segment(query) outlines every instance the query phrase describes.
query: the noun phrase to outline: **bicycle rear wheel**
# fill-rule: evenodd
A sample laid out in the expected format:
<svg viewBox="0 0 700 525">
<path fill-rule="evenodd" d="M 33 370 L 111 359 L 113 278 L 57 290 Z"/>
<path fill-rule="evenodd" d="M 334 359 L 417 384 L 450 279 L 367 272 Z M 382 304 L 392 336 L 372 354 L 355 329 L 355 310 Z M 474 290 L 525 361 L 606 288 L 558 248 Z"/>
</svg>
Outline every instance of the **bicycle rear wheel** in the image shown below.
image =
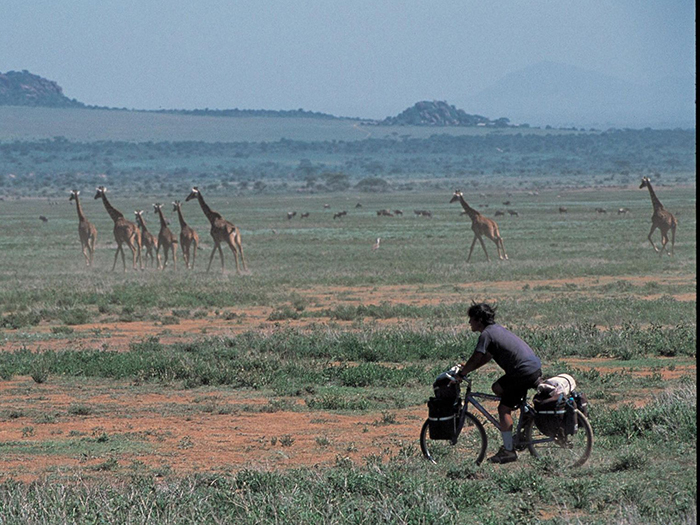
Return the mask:
<svg viewBox="0 0 700 525">
<path fill-rule="evenodd" d="M 420 447 L 425 458 L 436 464 L 446 464 L 473 461 L 478 465 L 483 461 L 487 446 L 487 439 L 485 429 L 479 420 L 470 413 L 466 411 L 464 425 L 455 443 L 449 440 L 431 440 L 429 436 L 429 420 L 425 421 L 420 434 Z"/>
<path fill-rule="evenodd" d="M 523 432 L 529 451 L 534 457 L 541 458 L 553 463 L 553 466 L 564 469 L 581 466 L 587 461 L 591 453 L 593 441 L 593 433 L 589 421 L 581 412 L 577 410 L 578 431 L 574 434 L 558 438 L 551 438 L 541 433 L 536 426 L 533 418 L 526 422 Z"/>
</svg>

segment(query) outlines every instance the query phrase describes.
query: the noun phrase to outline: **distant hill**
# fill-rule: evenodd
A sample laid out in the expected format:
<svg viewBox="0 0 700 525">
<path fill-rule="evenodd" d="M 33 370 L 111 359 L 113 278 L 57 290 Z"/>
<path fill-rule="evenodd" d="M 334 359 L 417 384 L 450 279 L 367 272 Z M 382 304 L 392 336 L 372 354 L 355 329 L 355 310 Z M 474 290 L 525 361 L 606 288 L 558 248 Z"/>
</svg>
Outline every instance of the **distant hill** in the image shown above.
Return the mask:
<svg viewBox="0 0 700 525">
<path fill-rule="evenodd" d="M 593 126 L 605 129 L 609 127 L 680 127 L 689 128 L 695 126 L 695 78 L 661 78 L 649 85 L 641 85 L 570 65 L 551 62 L 541 62 L 510 74 L 473 97 L 458 101 L 462 106 L 493 115 L 507 115 L 513 122 L 526 123 L 539 126 L 550 125 L 557 127 L 580 126 Z"/>
<path fill-rule="evenodd" d="M 85 107 L 84 104 L 74 99 L 70 99 L 64 95 L 62 89 L 56 82 L 48 80 L 24 70 L 20 72 L 12 71 L 5 73 L 0 73 L 0 105 L 18 106 L 64 107 Z"/>
<path fill-rule="evenodd" d="M 500 127 L 508 127 L 509 119 L 503 118 L 493 121 L 479 115 L 471 115 L 460 109 L 443 101 L 421 101 L 394 117 L 389 117 L 375 123 L 383 125 L 440 126 L 456 126 L 475 127 L 479 126 Z"/>
<path fill-rule="evenodd" d="M 22 72 L 10 71 L 4 74 L 0 72 L 0 106 L 27 106 L 65 108 L 114 109 L 119 109 L 95 106 L 88 106 L 74 99 L 70 99 L 64 95 L 61 87 L 55 82 L 23 70 Z M 207 109 L 181 110 L 174 109 L 168 110 L 133 110 L 135 111 L 200 116 L 227 117 L 260 117 L 305 118 L 334 119 L 339 118 L 332 115 L 300 109 L 294 110 L 251 110 L 231 109 L 219 110 L 205 108 Z"/>
</svg>

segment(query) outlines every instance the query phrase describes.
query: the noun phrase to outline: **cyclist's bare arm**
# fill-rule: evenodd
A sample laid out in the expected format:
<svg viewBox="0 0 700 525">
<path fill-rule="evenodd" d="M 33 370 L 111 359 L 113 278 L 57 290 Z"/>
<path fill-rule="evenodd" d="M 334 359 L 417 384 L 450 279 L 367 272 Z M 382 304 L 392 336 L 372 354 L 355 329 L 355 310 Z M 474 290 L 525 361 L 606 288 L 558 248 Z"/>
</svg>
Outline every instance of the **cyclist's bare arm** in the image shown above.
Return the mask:
<svg viewBox="0 0 700 525">
<path fill-rule="evenodd" d="M 484 353 L 475 351 L 466 363 L 462 364 L 461 368 L 458 372 L 459 379 L 463 379 L 466 375 L 475 370 L 483 366 L 489 362 L 493 358 L 488 352 Z"/>
</svg>

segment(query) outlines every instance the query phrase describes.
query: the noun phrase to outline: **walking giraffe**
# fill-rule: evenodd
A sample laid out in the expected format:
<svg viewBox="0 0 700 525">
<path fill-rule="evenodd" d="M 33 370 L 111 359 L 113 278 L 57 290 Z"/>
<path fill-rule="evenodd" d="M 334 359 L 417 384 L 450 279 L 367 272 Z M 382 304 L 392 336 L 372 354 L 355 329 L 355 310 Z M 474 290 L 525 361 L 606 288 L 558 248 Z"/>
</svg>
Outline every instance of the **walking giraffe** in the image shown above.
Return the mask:
<svg viewBox="0 0 700 525">
<path fill-rule="evenodd" d="M 195 263 L 196 255 L 199 243 L 199 237 L 196 231 L 187 224 L 184 219 L 181 208 L 182 204 L 178 199 L 177 201 L 173 202 L 173 211 L 177 211 L 180 225 L 181 226 L 180 241 L 186 266 L 186 268 L 193 269 Z"/>
<path fill-rule="evenodd" d="M 475 235 L 471 245 L 467 262 L 469 262 L 476 242 L 479 241 L 486 255 L 487 261 L 490 261 L 482 236 L 486 236 L 496 244 L 499 259 L 508 259 L 500 233 L 496 222 L 491 219 L 484 216 L 476 210 L 470 207 L 465 200 L 461 191 L 457 190 L 454 193 L 449 203 L 459 201 L 467 215 L 469 216 L 472 222 L 471 228 Z"/>
<path fill-rule="evenodd" d="M 122 213 L 113 207 L 109 202 L 106 196 L 107 189 L 103 186 L 98 186 L 95 199 L 101 198 L 107 211 L 114 223 L 113 233 L 118 246 L 115 255 L 112 271 L 114 271 L 119 253 L 121 253 L 124 270 L 126 273 L 125 257 L 123 247 L 124 242 L 128 246 L 132 253 L 133 261 L 133 270 L 137 269 L 137 255 L 140 267 L 143 271 L 143 263 L 141 255 L 141 233 L 136 224 L 125 219 Z"/>
<path fill-rule="evenodd" d="M 137 225 L 141 228 L 142 244 L 142 249 L 146 251 L 144 267 L 148 267 L 148 263 L 149 257 L 151 262 L 151 266 L 156 266 L 157 270 L 161 268 L 161 261 L 158 249 L 159 245 L 158 238 L 155 236 L 148 230 L 143 217 L 144 210 L 134 211 Z M 157 264 L 153 262 L 157 260 Z"/>
<path fill-rule="evenodd" d="M 643 177 L 639 189 L 646 187 L 649 191 L 653 207 L 652 224 L 651 229 L 648 235 L 648 239 L 655 251 L 661 255 L 665 251 L 671 256 L 673 255 L 675 240 L 675 235 L 678 222 L 671 212 L 667 211 L 661 203 L 654 191 L 648 177 Z M 653 241 L 652 235 L 657 228 L 661 231 L 661 238 L 662 246 L 659 250 Z M 667 247 L 669 229 L 671 232 L 671 249 L 669 253 Z"/>
<path fill-rule="evenodd" d="M 172 252 L 173 264 L 174 271 L 176 268 L 176 258 L 177 238 L 169 228 L 162 211 L 162 204 L 157 203 L 153 205 L 155 213 L 159 216 L 160 222 L 160 230 L 158 236 L 158 243 L 157 254 L 159 248 L 162 247 L 164 252 L 164 256 L 161 269 L 164 270 L 168 262 L 169 252 Z"/>
<path fill-rule="evenodd" d="M 247 270 L 243 254 L 240 231 L 235 225 L 230 222 L 223 219 L 222 215 L 212 210 L 205 202 L 201 193 L 197 187 L 193 187 L 190 193 L 186 198 L 186 202 L 196 198 L 199 203 L 201 208 L 211 225 L 210 233 L 213 239 L 215 245 L 210 258 L 207 272 L 209 272 L 215 254 L 218 249 L 221 260 L 222 274 L 224 271 L 224 258 L 221 243 L 226 243 L 230 248 L 234 256 L 237 273 L 240 273 L 238 255 L 240 255 L 242 267 Z"/>
<path fill-rule="evenodd" d="M 83 212 L 79 199 L 80 190 L 72 190 L 69 198 L 69 202 L 75 200 L 77 212 L 79 220 L 79 225 L 78 230 L 82 248 L 82 252 L 86 260 L 86 266 L 92 266 L 97 235 L 97 230 L 95 226 L 87 220 Z"/>
</svg>

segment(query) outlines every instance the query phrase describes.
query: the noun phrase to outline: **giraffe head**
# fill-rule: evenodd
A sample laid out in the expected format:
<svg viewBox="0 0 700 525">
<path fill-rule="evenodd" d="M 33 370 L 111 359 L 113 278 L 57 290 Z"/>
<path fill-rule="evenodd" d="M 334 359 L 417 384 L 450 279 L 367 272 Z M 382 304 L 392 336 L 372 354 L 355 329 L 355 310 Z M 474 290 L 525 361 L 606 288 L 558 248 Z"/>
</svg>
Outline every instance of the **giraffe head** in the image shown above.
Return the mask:
<svg viewBox="0 0 700 525">
<path fill-rule="evenodd" d="M 641 183 L 639 189 L 640 189 L 651 186 L 650 185 L 650 181 L 649 177 L 643 177 L 641 181 Z"/>
<path fill-rule="evenodd" d="M 193 199 L 197 198 L 200 193 L 197 187 L 193 187 L 190 193 L 185 200 L 187 202 Z"/>
<path fill-rule="evenodd" d="M 178 200 L 177 200 L 172 203 L 173 205 L 173 211 L 179 211 L 181 208 L 181 202 Z"/>
<path fill-rule="evenodd" d="M 450 201 L 450 203 L 453 203 L 460 200 L 463 196 L 462 191 L 460 190 L 456 190 L 453 195 Z"/>
<path fill-rule="evenodd" d="M 95 200 L 104 196 L 107 190 L 104 186 L 98 186 L 96 190 L 96 194 L 94 198 Z"/>
<path fill-rule="evenodd" d="M 143 218 L 142 213 L 143 215 L 143 210 L 137 210 L 139 211 L 134 211 L 134 213 L 136 220 L 139 225 L 143 225 Z"/>
<path fill-rule="evenodd" d="M 78 190 L 71 190 L 70 194 L 69 201 L 77 200 L 80 193 L 80 191 Z"/>
<path fill-rule="evenodd" d="M 160 203 L 157 203 L 153 204 L 154 209 L 154 213 L 158 214 L 162 207 L 162 204 Z"/>
</svg>

